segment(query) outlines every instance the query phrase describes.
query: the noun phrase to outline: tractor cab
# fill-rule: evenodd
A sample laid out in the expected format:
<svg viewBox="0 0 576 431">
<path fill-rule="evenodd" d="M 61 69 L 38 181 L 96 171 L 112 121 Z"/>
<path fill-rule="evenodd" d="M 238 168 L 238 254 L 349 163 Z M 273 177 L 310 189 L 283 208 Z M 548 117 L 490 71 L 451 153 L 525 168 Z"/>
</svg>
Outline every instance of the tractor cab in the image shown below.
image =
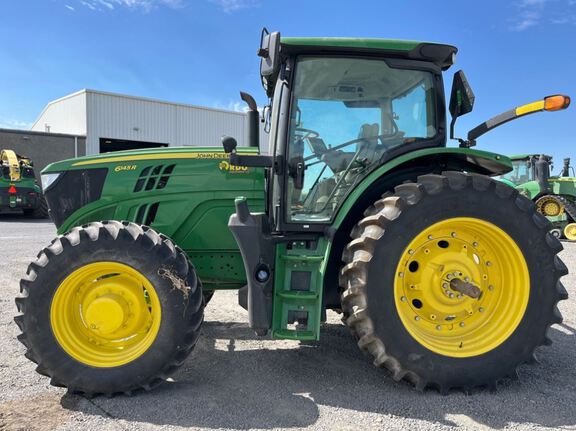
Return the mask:
<svg viewBox="0 0 576 431">
<path fill-rule="evenodd" d="M 552 157 L 547 155 L 538 154 L 516 155 L 510 156 L 512 164 L 512 170 L 498 178 L 510 183 L 510 185 L 516 186 L 534 181 L 538 181 L 538 177 L 543 175 L 550 178 L 553 166 Z M 537 165 L 539 168 L 537 171 Z"/>
</svg>

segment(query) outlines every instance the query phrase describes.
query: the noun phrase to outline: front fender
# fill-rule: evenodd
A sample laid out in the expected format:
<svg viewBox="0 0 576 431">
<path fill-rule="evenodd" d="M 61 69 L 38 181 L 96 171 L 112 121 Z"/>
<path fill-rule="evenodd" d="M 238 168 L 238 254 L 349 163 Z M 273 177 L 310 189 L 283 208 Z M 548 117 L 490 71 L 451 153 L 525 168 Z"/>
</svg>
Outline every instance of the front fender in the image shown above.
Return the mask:
<svg viewBox="0 0 576 431">
<path fill-rule="evenodd" d="M 431 148 L 415 151 L 401 155 L 384 163 L 364 178 L 347 197 L 337 213 L 332 228 L 337 229 L 341 226 L 349 212 L 366 192 L 377 183 L 381 183 L 384 178 L 406 170 L 420 170 L 424 167 L 429 167 L 428 172 L 433 172 L 438 169 L 442 171 L 452 170 L 477 173 L 491 176 L 504 174 L 512 170 L 511 160 L 506 156 L 490 152 L 465 148 Z"/>
</svg>

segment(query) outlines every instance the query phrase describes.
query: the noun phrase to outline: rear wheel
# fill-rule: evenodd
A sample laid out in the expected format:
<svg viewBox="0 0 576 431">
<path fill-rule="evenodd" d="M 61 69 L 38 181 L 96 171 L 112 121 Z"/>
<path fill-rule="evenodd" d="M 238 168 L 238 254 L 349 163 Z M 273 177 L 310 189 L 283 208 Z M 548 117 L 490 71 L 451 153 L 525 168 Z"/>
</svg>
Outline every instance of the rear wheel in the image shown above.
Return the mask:
<svg viewBox="0 0 576 431">
<path fill-rule="evenodd" d="M 50 377 L 52 385 L 68 387 L 72 391 L 91 395 L 100 394 L 130 393 L 140 388 L 149 389 L 160 383 L 181 365 L 196 343 L 203 317 L 203 302 L 201 289 L 194 270 L 183 251 L 173 245 L 171 241 L 148 227 L 112 221 L 86 225 L 56 239 L 38 255 L 37 260 L 29 265 L 27 275 L 21 282 L 22 296 L 16 300 L 20 315 L 14 319 L 23 332 L 18 338 L 27 348 L 26 356 L 38 364 L 37 371 Z"/>
<path fill-rule="evenodd" d="M 389 368 L 395 380 L 408 379 L 420 389 L 430 386 L 445 392 L 452 388 L 495 387 L 500 379 L 516 376 L 516 366 L 532 360 L 535 348 L 549 342 L 546 333 L 551 324 L 562 321 L 556 303 L 568 295 L 558 279 L 568 271 L 556 255 L 562 248 L 558 240 L 549 234 L 550 223 L 536 212 L 534 204 L 511 188 L 483 176 L 449 172 L 443 175 L 424 175 L 417 182 L 399 185 L 393 193 L 378 201 L 353 231 L 353 241 L 346 247 L 343 258 L 347 264 L 341 271 L 341 284 L 344 289 L 342 302 L 347 324 L 358 338 L 359 347 L 373 356 L 375 365 Z"/>
<path fill-rule="evenodd" d="M 38 204 L 36 208 L 30 209 L 26 209 L 23 211 L 25 215 L 40 219 L 48 218 L 49 216 L 48 208 L 47 203 L 43 195 L 38 195 Z"/>
</svg>

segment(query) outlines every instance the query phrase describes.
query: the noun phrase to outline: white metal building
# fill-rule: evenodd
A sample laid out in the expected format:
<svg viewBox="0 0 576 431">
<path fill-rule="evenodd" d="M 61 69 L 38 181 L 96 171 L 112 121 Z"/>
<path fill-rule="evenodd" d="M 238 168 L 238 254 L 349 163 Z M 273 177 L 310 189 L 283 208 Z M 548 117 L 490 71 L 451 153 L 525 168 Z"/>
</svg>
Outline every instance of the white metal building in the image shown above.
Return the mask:
<svg viewBox="0 0 576 431">
<path fill-rule="evenodd" d="M 30 130 L 53 133 L 62 133 L 86 136 L 86 151 L 88 155 L 117 150 L 163 146 L 220 146 L 221 135 L 228 135 L 236 138 L 240 147 L 246 145 L 247 125 L 245 113 L 168 102 L 144 98 L 91 90 L 82 90 L 51 102 L 46 106 Z M 261 147 L 265 152 L 267 148 L 267 137 L 261 131 Z"/>
</svg>

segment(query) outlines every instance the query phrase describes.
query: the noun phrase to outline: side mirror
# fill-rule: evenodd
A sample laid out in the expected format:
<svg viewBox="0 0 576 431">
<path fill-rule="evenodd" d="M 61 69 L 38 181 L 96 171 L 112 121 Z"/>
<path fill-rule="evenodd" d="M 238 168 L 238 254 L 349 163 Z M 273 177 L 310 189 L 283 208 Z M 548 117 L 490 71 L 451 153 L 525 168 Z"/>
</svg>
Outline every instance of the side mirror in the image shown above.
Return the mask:
<svg viewBox="0 0 576 431">
<path fill-rule="evenodd" d="M 260 46 L 257 52 L 258 56 L 261 57 L 260 72 L 262 83 L 268 97 L 272 96 L 276 82 L 280 69 L 280 32 L 275 32 L 271 33 L 265 28 L 263 28 L 261 36 Z"/>
<path fill-rule="evenodd" d="M 466 114 L 472 111 L 475 99 L 474 94 L 469 84 L 463 71 L 461 70 L 454 75 L 449 106 L 449 110 L 452 117 L 455 118 Z"/>
<path fill-rule="evenodd" d="M 222 136 L 221 140 L 225 153 L 229 154 L 235 152 L 235 150 L 237 146 L 237 142 L 235 138 L 228 136 Z"/>
<path fill-rule="evenodd" d="M 450 125 L 450 139 L 458 139 L 454 137 L 454 130 L 456 119 L 460 116 L 464 115 L 472 111 L 474 103 L 475 97 L 463 71 L 461 70 L 454 74 L 449 105 L 449 110 L 452 117 Z M 470 146 L 474 143 L 464 141 L 458 137 L 461 146 Z"/>
</svg>

